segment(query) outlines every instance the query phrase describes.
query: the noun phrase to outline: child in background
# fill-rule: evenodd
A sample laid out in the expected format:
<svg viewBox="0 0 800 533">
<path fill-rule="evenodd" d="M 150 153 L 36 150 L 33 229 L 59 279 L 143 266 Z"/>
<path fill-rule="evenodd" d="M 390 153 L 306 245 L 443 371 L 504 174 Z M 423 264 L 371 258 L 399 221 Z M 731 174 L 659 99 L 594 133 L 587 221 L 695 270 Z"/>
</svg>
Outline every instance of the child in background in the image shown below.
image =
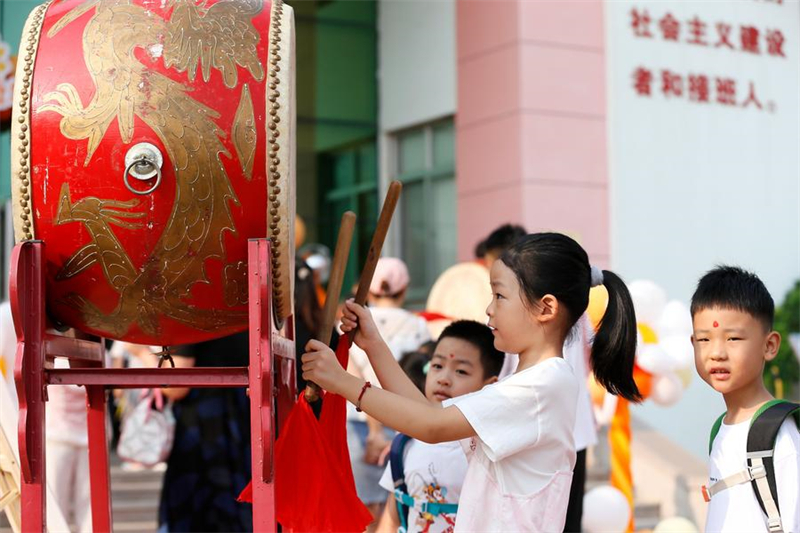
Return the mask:
<svg viewBox="0 0 800 533">
<path fill-rule="evenodd" d="M 406 443 L 403 452 L 391 457 L 392 464 L 388 465 L 379 483 L 389 494 L 378 529 L 378 533 L 396 533 L 402 524 L 408 533 L 443 533 L 452 531 L 456 513 L 422 511 L 422 505 L 426 503 L 445 504 L 457 504 L 467 469 L 467 460 L 458 442 L 429 444 L 416 440 L 410 440 L 404 435 L 397 435 L 393 447 L 402 446 L 397 442 Z M 492 331 L 486 326 L 474 321 L 463 320 L 452 323 L 443 330 L 436 344 L 426 377 L 424 390 L 426 398 L 434 403 L 476 391 L 496 381 L 505 355 L 494 348 Z M 413 498 L 415 505 L 403 506 L 406 516 L 400 516 L 395 496 L 398 481 L 393 479 L 394 470 L 402 472 L 407 496 Z"/>
<path fill-rule="evenodd" d="M 423 351 L 406 352 L 398 363 L 404 372 L 408 376 L 421 392 L 425 392 L 426 377 L 432 355 Z"/>
<path fill-rule="evenodd" d="M 367 302 L 371 309 L 377 328 L 395 359 L 399 360 L 405 352 L 416 350 L 431 338 L 424 319 L 404 309 L 405 298 L 411 281 L 408 269 L 404 262 L 398 258 L 382 257 L 377 263 L 370 287 Z M 377 520 L 380 515 L 386 494 L 379 484 L 383 469 L 380 458 L 394 436 L 394 431 L 385 427 L 377 420 L 355 410 L 349 405 L 347 414 L 348 446 L 358 496 Z M 348 370 L 354 375 L 373 382 L 378 382 L 365 351 L 354 345 L 351 349 Z"/>
<path fill-rule="evenodd" d="M 773 519 L 780 518 L 768 527 L 768 518 L 761 509 L 751 479 L 731 481 L 733 476 L 741 472 L 753 472 L 748 467 L 748 439 L 752 421 L 763 412 L 763 407 L 774 399 L 764 386 L 762 375 L 765 363 L 777 355 L 781 340 L 780 334 L 772 330 L 774 315 L 774 302 L 758 276 L 735 267 L 719 266 L 702 277 L 692 298 L 691 308 L 696 368 L 702 379 L 723 396 L 728 411 L 719 420 L 719 431 L 712 439 L 709 463 L 710 498 L 705 531 L 710 532 L 779 532 L 792 533 L 800 532 L 800 434 L 794 420 L 789 415 L 780 426 L 773 444 L 771 461 L 774 467 L 774 479 L 770 483 L 767 476 L 753 480 L 756 484 L 766 482 L 766 491 L 759 490 L 761 499 L 772 499 L 772 489 L 778 494 Z"/>
<path fill-rule="evenodd" d="M 611 272 L 591 267 L 585 250 L 571 238 L 561 234 L 543 233 L 524 236 L 500 256 L 490 269 L 493 298 L 487 310 L 497 350 L 519 354 L 519 366 L 512 376 L 475 392 L 443 402 L 443 409 L 432 405 L 406 377 L 381 338 L 367 310 L 353 302 L 347 302 L 341 330 L 347 332 L 357 329 L 354 341 L 365 350 L 385 391 L 343 371 L 331 349 L 316 341 L 309 342 L 303 360 L 304 377 L 341 396 L 386 425 L 424 442 L 437 443 L 463 439 L 469 465 L 459 503 L 455 531 L 559 531 L 563 529 L 575 456 L 573 436 L 578 389 L 577 377 L 562 356 L 563 344 L 574 324 L 587 308 L 590 286 L 604 284 L 609 294 L 608 306 L 593 344 L 591 358 L 597 380 L 609 391 L 636 402 L 641 398 L 632 376 L 636 345 L 636 319 L 630 295 L 622 280 Z"/>
</svg>

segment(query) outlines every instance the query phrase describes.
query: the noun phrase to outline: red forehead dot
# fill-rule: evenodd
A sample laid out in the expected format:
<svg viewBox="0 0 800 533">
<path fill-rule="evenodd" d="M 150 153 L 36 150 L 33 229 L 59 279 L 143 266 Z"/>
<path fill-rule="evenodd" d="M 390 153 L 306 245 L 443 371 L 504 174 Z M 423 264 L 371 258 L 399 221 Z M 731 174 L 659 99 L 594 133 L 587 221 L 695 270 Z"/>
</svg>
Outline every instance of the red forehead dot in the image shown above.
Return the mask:
<svg viewBox="0 0 800 533">
<path fill-rule="evenodd" d="M 450 353 L 452 354 L 449 354 L 449 357 L 450 359 L 454 359 L 455 355 L 454 357 L 454 354 Z"/>
<path fill-rule="evenodd" d="M 716 321 L 713 322 L 713 327 L 715 328 L 719 327 L 719 323 Z"/>
</svg>

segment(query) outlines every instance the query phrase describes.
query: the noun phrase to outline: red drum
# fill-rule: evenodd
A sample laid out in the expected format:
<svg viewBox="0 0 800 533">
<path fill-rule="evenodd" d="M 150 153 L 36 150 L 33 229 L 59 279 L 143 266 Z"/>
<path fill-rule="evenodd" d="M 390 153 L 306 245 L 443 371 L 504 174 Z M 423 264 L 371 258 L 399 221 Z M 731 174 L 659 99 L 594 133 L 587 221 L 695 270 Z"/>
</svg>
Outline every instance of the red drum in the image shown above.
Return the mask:
<svg viewBox="0 0 800 533">
<path fill-rule="evenodd" d="M 67 0 L 40 6 L 30 14 L 22 36 L 14 98 L 12 175 L 15 233 L 17 241 L 35 239 L 45 242 L 48 313 L 59 322 L 96 335 L 138 343 L 168 345 L 203 341 L 247 328 L 247 239 L 271 236 L 275 252 L 273 283 L 276 313 L 280 320 L 292 313 L 294 190 L 294 46 L 292 9 L 281 1 L 245 0 Z"/>
</svg>

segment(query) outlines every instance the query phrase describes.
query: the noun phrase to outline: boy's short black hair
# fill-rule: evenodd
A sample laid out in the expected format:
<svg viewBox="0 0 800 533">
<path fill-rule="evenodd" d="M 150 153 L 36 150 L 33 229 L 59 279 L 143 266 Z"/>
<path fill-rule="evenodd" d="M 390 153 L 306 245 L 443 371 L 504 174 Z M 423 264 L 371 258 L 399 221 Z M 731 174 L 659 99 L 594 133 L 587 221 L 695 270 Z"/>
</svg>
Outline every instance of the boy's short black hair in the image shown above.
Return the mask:
<svg viewBox="0 0 800 533">
<path fill-rule="evenodd" d="M 494 252 L 498 255 L 514 244 L 519 239 L 527 234 L 525 228 L 519 225 L 505 224 L 492 231 L 490 234 L 483 242 L 484 246 L 484 254 L 487 252 Z"/>
<path fill-rule="evenodd" d="M 691 314 L 693 318 L 698 311 L 715 307 L 748 313 L 753 317 L 762 322 L 767 331 L 772 330 L 774 318 L 774 301 L 762 281 L 755 274 L 738 267 L 732 266 L 720 265 L 706 273 L 699 281 L 691 302 Z"/>
<path fill-rule="evenodd" d="M 474 254 L 475 258 L 479 259 L 483 259 L 485 257 L 487 249 L 486 246 L 486 241 L 485 239 L 478 242 L 475 246 L 474 250 Z"/>
<path fill-rule="evenodd" d="M 491 330 L 488 326 L 472 320 L 459 320 L 451 323 L 442 331 L 437 341 L 437 345 L 444 338 L 455 338 L 468 342 L 478 348 L 480 355 L 480 360 L 483 370 L 483 379 L 498 376 L 502 368 L 504 362 L 505 354 L 494 347 L 494 337 Z"/>
</svg>

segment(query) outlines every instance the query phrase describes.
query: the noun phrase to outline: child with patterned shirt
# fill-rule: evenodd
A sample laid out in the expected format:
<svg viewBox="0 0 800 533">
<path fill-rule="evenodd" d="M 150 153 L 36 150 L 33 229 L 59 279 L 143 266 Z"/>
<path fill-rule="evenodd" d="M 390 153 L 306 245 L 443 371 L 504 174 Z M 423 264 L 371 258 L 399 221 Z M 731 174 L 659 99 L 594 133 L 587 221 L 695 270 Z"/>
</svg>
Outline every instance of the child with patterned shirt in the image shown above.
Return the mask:
<svg viewBox="0 0 800 533">
<path fill-rule="evenodd" d="M 390 493 L 377 529 L 377 533 L 396 533 L 402 522 L 407 533 L 451 533 L 455 522 L 454 508 L 457 504 L 468 464 L 459 442 L 430 444 L 398 434 L 392 449 L 407 443 L 391 461 L 401 463 L 388 465 L 379 484 Z M 504 354 L 496 349 L 491 331 L 487 326 L 474 321 L 463 320 L 452 323 L 443 330 L 436 344 L 426 377 L 424 392 L 429 402 L 439 402 L 479 390 L 496 380 L 504 361 Z M 398 466 L 403 473 L 406 492 L 399 494 L 402 511 L 407 515 L 401 517 L 395 492 L 397 488 L 391 472 Z M 426 507 L 422 504 L 450 504 Z"/>
</svg>

